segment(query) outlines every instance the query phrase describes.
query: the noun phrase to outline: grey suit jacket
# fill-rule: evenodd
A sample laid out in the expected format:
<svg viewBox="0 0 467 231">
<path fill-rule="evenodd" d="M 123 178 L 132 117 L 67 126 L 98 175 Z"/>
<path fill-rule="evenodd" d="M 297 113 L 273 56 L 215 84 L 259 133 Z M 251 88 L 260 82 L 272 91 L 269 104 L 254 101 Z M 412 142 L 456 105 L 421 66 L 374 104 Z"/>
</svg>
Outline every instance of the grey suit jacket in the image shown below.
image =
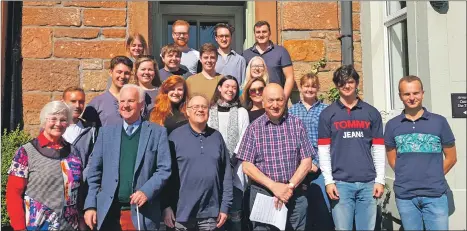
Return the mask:
<svg viewBox="0 0 467 231">
<path fill-rule="evenodd" d="M 141 131 L 134 171 L 132 187 L 134 191 L 140 190 L 148 197 L 148 201 L 139 209 L 139 217 L 142 230 L 154 230 L 158 229 L 161 218 L 159 193 L 165 184 L 171 173 L 171 159 L 167 136 L 166 129 L 156 124 L 146 121 L 141 124 Z M 87 179 L 89 187 L 88 194 L 85 201 L 84 209 L 96 208 L 97 212 L 97 227 L 99 230 L 114 199 L 119 181 L 119 163 L 121 136 L 123 124 L 117 125 L 105 126 L 99 129 L 99 134 L 92 153 L 92 158 L 89 164 L 88 175 Z M 137 217 L 135 205 L 132 205 L 131 209 L 133 225 L 137 228 Z"/>
</svg>

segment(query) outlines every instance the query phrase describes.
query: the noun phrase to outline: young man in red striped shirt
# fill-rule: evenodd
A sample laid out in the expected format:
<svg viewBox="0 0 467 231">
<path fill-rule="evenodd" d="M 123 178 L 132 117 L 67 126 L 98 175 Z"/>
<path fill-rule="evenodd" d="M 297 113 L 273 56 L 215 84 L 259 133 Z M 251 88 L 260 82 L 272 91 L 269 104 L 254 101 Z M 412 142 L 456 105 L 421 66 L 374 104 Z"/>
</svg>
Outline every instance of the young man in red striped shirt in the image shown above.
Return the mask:
<svg viewBox="0 0 467 231">
<path fill-rule="evenodd" d="M 385 152 L 383 136 L 383 128 L 381 115 L 377 109 L 358 98 L 356 92 L 359 81 L 359 75 L 351 65 L 346 65 L 339 68 L 334 72 L 333 81 L 339 91 L 340 99 L 324 109 L 320 115 L 318 131 L 318 145 L 320 165 L 325 181 L 326 191 L 331 200 L 332 213 L 336 230 L 352 230 L 355 218 L 356 230 L 373 230 L 376 222 L 376 198 L 381 197 L 384 191 L 385 175 Z"/>
</svg>

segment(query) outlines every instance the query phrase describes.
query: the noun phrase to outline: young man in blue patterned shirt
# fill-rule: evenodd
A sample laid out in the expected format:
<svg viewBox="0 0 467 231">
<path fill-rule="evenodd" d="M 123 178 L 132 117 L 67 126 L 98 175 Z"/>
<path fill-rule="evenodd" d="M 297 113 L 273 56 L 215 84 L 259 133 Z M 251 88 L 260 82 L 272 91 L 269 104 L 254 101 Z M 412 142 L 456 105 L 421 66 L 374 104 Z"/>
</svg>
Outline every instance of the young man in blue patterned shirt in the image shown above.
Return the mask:
<svg viewBox="0 0 467 231">
<path fill-rule="evenodd" d="M 301 119 L 305 126 L 307 131 L 309 141 L 311 142 L 314 150 L 318 153 L 318 147 L 317 143 L 318 137 L 318 128 L 319 116 L 321 113 L 328 105 L 317 99 L 318 93 L 320 85 L 318 77 L 314 74 L 309 73 L 301 77 L 299 84 L 300 85 L 301 101 L 295 104 L 290 108 L 289 113 L 294 115 Z M 304 181 L 309 186 L 306 193 L 308 202 L 308 209 L 306 226 L 306 230 L 314 229 L 319 230 L 331 230 L 334 228 L 332 218 L 330 212 L 330 202 L 325 189 L 324 178 L 319 169 L 319 158 L 314 158 L 313 163 L 312 170 Z"/>
<path fill-rule="evenodd" d="M 430 112 L 422 106 L 424 93 L 421 79 L 415 76 L 405 76 L 399 82 L 399 96 L 405 107 L 403 113 L 390 120 L 386 125 L 384 137 L 389 165 L 395 170 L 395 177 L 394 188 L 397 207 L 405 230 L 423 230 L 424 226 L 428 230 L 449 230 L 448 217 L 449 213 L 448 200 L 446 194 L 448 187 L 445 176 L 455 164 L 457 160 L 456 153 L 455 138 L 445 117 Z"/>
</svg>

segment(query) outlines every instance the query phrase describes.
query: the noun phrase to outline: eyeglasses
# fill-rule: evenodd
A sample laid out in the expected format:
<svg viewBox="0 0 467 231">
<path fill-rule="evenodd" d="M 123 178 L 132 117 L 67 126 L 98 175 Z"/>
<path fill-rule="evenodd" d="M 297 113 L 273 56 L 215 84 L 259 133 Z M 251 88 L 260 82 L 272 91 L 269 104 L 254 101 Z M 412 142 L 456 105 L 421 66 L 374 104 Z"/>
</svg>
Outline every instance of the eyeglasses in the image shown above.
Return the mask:
<svg viewBox="0 0 467 231">
<path fill-rule="evenodd" d="M 58 122 L 63 125 L 64 125 L 68 124 L 68 120 L 64 118 L 60 118 L 60 119 L 56 117 L 50 117 L 46 119 L 50 122 L 50 123 L 55 124 Z"/>
<path fill-rule="evenodd" d="M 249 94 L 252 96 L 262 96 L 262 95 L 264 88 L 265 87 L 260 87 L 258 88 L 250 88 L 249 90 Z"/>
<path fill-rule="evenodd" d="M 256 69 L 264 69 L 264 65 L 252 65 L 251 68 Z"/>
<path fill-rule="evenodd" d="M 198 110 L 202 109 L 203 110 L 207 110 L 208 108 L 208 106 L 206 105 L 193 105 L 186 108 L 190 108 L 194 110 Z"/>
<path fill-rule="evenodd" d="M 180 37 L 182 35 L 186 37 L 188 34 L 188 32 L 173 32 L 173 33 L 176 37 Z"/>
<path fill-rule="evenodd" d="M 232 36 L 228 35 L 217 35 L 217 37 L 223 39 L 229 38 Z"/>
</svg>

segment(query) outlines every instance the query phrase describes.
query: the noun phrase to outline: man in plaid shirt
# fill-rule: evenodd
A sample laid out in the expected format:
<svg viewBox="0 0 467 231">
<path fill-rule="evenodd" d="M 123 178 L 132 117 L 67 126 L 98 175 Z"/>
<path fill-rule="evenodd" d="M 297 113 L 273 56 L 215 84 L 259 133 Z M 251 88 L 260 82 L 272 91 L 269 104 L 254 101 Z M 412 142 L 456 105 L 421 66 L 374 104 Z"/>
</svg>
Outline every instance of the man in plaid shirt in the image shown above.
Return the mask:
<svg viewBox="0 0 467 231">
<path fill-rule="evenodd" d="M 306 129 L 302 121 L 293 115 L 287 114 L 286 109 L 286 104 L 284 92 L 281 86 L 277 84 L 271 83 L 264 89 L 263 98 L 263 103 L 266 113 L 254 121 L 247 129 L 241 143 L 237 156 L 239 159 L 244 161 L 242 165 L 244 173 L 248 175 L 252 181 L 250 196 L 250 210 L 252 207 L 257 193 L 275 197 L 276 207 L 279 208 L 285 204 L 289 211 L 286 226 L 286 230 L 304 230 L 305 228 L 307 209 L 308 205 L 305 194 L 306 187 L 301 186 L 301 182 L 310 171 L 312 166 L 312 159 L 316 154 L 307 136 Z M 254 230 L 276 230 L 275 227 L 257 222 L 253 222 Z"/>
</svg>

